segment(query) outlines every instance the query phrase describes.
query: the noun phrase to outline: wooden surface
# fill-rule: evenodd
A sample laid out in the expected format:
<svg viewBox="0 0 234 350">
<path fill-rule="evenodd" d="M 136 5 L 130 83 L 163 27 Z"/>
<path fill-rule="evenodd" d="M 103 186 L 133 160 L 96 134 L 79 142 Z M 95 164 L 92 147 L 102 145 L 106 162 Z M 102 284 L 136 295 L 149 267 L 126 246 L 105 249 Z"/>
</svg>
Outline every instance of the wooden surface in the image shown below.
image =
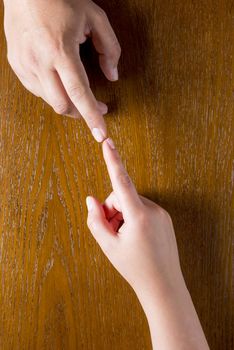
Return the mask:
<svg viewBox="0 0 234 350">
<path fill-rule="evenodd" d="M 234 189 L 234 62 L 234 2 L 226 0 L 135 0 L 97 1 L 106 10 L 117 33 L 123 49 L 120 81 L 115 84 L 107 83 L 95 64 L 96 58 L 90 55 L 90 47 L 83 48 L 94 94 L 109 104 L 111 112 L 107 118 L 108 128 L 117 145 L 140 192 L 156 200 L 170 212 L 174 221 L 183 270 L 195 304 L 212 349 L 230 350 L 234 348 L 233 323 L 233 273 Z M 4 36 L 1 28 L 0 39 L 0 282 L 0 350 L 21 349 L 148 350 L 151 346 L 146 320 L 133 292 L 109 264 L 86 228 L 85 196 L 92 193 L 102 199 L 110 192 L 110 185 L 103 162 L 100 147 L 93 140 L 83 122 L 57 116 L 50 108 L 22 88 L 7 64 Z"/>
</svg>

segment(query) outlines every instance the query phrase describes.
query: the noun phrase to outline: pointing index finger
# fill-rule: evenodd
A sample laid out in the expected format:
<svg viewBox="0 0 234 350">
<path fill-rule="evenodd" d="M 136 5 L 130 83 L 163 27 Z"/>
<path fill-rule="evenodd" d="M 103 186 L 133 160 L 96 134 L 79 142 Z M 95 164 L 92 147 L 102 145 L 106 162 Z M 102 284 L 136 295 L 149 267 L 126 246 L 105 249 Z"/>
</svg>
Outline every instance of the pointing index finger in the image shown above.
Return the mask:
<svg viewBox="0 0 234 350">
<path fill-rule="evenodd" d="M 103 154 L 114 192 L 118 200 L 123 212 L 123 214 L 134 211 L 139 208 L 142 204 L 139 197 L 135 187 L 124 166 L 117 151 L 113 142 L 109 137 L 108 139 L 103 142 Z"/>
<path fill-rule="evenodd" d="M 74 57 L 71 53 L 71 56 L 63 58 L 65 62 L 57 62 L 56 68 L 67 94 L 74 105 L 83 117 L 85 120 L 93 135 L 98 142 L 102 142 L 106 137 L 107 132 L 106 129 L 106 125 L 104 120 L 103 115 L 106 111 L 101 111 L 96 99 L 95 98 L 89 86 L 89 82 L 83 65 L 78 55 Z M 101 110 L 105 107 L 102 103 Z"/>
</svg>

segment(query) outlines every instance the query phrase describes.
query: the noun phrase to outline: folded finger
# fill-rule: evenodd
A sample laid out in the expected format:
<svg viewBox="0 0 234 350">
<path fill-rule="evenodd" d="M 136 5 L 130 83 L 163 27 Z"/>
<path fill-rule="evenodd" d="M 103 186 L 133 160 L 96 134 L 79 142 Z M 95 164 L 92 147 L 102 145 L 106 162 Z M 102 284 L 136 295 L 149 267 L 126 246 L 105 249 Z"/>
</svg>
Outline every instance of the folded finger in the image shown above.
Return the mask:
<svg viewBox="0 0 234 350">
<path fill-rule="evenodd" d="M 119 212 L 121 212 L 121 208 L 117 198 L 114 192 L 110 192 L 112 193 L 108 196 L 103 204 L 103 208 L 105 212 L 106 218 L 109 220 L 113 217 Z"/>
<path fill-rule="evenodd" d="M 105 214 L 101 204 L 94 198 L 92 197 L 87 197 L 86 201 L 88 210 L 88 213 L 87 224 L 92 234 L 101 248 L 106 252 L 107 248 L 114 244 L 114 240 L 116 239 L 115 233 L 112 227 L 105 217 Z"/>
<path fill-rule="evenodd" d="M 47 70 L 40 72 L 39 76 L 41 84 L 43 88 L 44 92 L 47 97 L 48 102 L 57 114 L 70 116 L 75 118 L 79 118 L 80 114 L 79 112 L 70 99 L 65 90 L 58 74 L 57 71 Z"/>
<path fill-rule="evenodd" d="M 107 17 L 104 11 L 100 9 L 96 4 L 95 6 L 95 10 L 91 16 L 91 31 L 92 41 L 94 46 L 96 50 L 99 54 L 99 60 L 100 66 L 107 79 L 114 81 L 118 80 L 118 68 L 117 68 L 121 53 L 121 48 L 117 38 Z"/>
</svg>

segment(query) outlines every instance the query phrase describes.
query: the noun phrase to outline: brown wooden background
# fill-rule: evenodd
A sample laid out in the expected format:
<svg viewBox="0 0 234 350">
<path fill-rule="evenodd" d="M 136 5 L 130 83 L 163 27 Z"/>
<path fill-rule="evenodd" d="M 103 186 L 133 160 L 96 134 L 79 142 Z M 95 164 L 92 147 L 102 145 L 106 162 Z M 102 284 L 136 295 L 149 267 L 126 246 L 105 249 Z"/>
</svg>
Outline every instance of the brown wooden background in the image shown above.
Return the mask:
<svg viewBox="0 0 234 350">
<path fill-rule="evenodd" d="M 122 45 L 121 78 L 117 84 L 107 83 L 97 67 L 95 55 L 88 59 L 90 47 L 83 48 L 92 87 L 97 97 L 109 103 L 111 112 L 107 118 L 110 133 L 117 145 L 140 192 L 156 200 L 170 212 L 174 221 L 184 274 L 212 349 L 234 349 L 233 325 L 233 273 L 234 189 L 234 92 L 233 76 L 234 34 L 234 2 L 226 0 L 120 0 L 97 1 L 107 12 Z M 0 42 L 0 260 L 0 349 L 43 349 L 148 350 L 151 346 L 146 320 L 133 292 L 109 264 L 86 228 L 85 196 L 91 193 L 103 199 L 111 189 L 99 146 L 94 142 L 83 122 L 57 116 L 48 106 L 25 91 L 12 73 L 7 63 L 4 35 L 1 28 Z"/>
</svg>

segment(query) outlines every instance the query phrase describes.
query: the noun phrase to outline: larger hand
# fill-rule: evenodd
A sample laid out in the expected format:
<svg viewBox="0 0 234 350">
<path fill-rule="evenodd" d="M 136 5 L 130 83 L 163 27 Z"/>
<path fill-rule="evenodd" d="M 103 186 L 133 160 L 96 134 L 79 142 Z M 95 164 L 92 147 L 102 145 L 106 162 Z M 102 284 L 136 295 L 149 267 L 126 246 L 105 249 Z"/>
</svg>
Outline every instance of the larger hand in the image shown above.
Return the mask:
<svg viewBox="0 0 234 350">
<path fill-rule="evenodd" d="M 118 79 L 117 65 L 120 57 L 120 46 L 106 15 L 103 10 L 90 0 L 5 0 L 5 18 L 4 23 L 8 49 L 8 59 L 11 66 L 23 85 L 36 96 L 40 96 L 51 105 L 58 114 L 76 116 L 82 114 L 97 141 L 102 141 L 106 136 L 106 129 L 103 116 L 107 111 L 107 106 L 96 100 L 89 86 L 89 82 L 79 54 L 79 45 L 90 36 L 99 55 L 100 66 L 107 79 L 114 81 Z"/>
</svg>

